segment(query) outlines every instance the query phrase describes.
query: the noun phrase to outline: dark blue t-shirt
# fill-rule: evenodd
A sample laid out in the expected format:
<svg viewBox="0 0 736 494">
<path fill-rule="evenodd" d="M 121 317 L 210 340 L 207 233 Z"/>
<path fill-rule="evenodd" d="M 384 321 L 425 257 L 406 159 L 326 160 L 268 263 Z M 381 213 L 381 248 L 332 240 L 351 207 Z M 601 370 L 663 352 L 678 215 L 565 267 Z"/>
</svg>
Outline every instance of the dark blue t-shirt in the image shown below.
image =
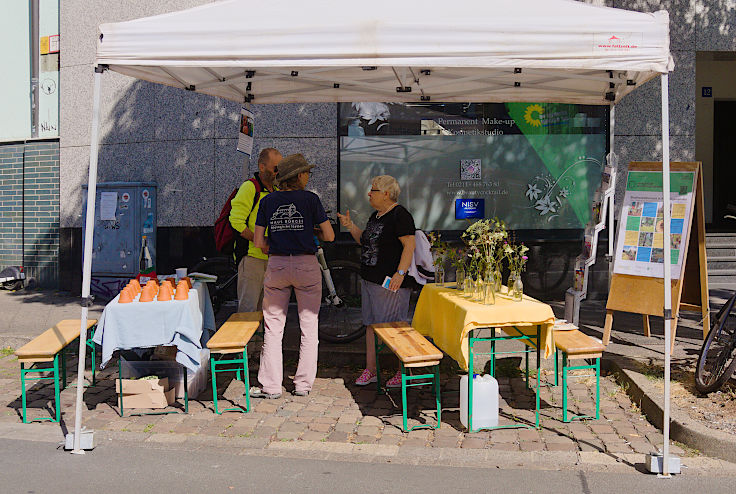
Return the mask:
<svg viewBox="0 0 736 494">
<path fill-rule="evenodd" d="M 294 191 L 275 191 L 261 199 L 255 225 L 267 228 L 269 243 L 269 254 L 314 254 L 317 249 L 313 237 L 313 228 L 328 220 L 325 211 L 317 195 L 312 192 L 301 190 Z"/>
</svg>

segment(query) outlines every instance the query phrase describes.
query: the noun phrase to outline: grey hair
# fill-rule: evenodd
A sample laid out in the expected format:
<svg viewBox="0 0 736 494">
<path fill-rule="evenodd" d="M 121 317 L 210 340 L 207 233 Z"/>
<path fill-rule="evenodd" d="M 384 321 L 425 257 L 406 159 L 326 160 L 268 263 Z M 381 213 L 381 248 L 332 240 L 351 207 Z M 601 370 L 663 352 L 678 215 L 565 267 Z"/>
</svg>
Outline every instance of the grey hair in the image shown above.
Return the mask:
<svg viewBox="0 0 736 494">
<path fill-rule="evenodd" d="M 389 197 L 392 201 L 397 201 L 399 195 L 401 191 L 400 187 L 396 179 L 389 175 L 382 175 L 372 178 L 372 185 L 380 191 L 384 191 L 388 193 Z"/>
</svg>

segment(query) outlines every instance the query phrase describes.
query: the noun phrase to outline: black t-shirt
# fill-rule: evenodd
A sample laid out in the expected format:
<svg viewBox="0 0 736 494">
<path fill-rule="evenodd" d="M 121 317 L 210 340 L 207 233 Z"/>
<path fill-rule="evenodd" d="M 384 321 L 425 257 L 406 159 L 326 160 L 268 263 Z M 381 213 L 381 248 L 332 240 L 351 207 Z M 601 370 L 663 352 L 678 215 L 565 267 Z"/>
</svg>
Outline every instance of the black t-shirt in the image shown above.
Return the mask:
<svg viewBox="0 0 736 494">
<path fill-rule="evenodd" d="M 318 196 L 312 192 L 301 190 L 294 191 L 276 191 L 269 194 L 261 200 L 256 221 L 257 226 L 266 227 L 269 241 L 269 254 L 314 254 L 317 250 L 314 238 L 313 228 L 327 220 L 326 214 Z"/>
<path fill-rule="evenodd" d="M 397 205 L 384 215 L 377 219 L 377 211 L 371 215 L 361 236 L 362 253 L 361 258 L 361 277 L 366 280 L 378 284 L 382 284 L 386 276 L 392 277 L 397 271 L 403 249 L 402 244 L 399 237 L 415 234 L 415 226 L 413 218 L 409 212 L 401 205 Z M 402 284 L 402 288 L 411 287 L 408 274 Z"/>
</svg>

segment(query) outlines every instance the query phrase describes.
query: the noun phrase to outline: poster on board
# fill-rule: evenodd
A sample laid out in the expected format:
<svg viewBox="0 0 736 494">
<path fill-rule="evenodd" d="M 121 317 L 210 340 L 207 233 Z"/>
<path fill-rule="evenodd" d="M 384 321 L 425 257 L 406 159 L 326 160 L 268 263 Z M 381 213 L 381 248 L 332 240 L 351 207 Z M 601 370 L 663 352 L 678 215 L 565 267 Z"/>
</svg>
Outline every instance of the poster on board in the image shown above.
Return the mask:
<svg viewBox="0 0 736 494">
<path fill-rule="evenodd" d="M 630 275 L 663 278 L 664 273 L 664 213 L 662 197 L 662 172 L 650 171 L 630 171 L 627 178 L 626 189 L 619 224 L 613 273 Z M 692 215 L 694 182 L 695 174 L 691 172 L 670 172 L 670 208 L 671 212 L 670 235 L 670 251 L 672 279 L 681 279 L 683 268 L 682 263 L 684 250 L 689 238 L 690 219 Z"/>
<path fill-rule="evenodd" d="M 251 111 L 242 106 L 239 125 L 239 136 L 237 146 L 237 151 L 245 154 L 250 157 L 253 147 L 254 125 L 254 115 Z"/>
</svg>

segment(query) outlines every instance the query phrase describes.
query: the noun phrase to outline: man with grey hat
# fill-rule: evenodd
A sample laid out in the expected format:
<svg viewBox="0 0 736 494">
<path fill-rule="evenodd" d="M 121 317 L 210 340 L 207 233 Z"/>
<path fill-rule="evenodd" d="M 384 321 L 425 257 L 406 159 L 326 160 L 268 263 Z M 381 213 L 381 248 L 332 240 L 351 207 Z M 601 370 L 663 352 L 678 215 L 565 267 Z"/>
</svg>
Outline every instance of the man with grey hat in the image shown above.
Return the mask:
<svg viewBox="0 0 736 494">
<path fill-rule="evenodd" d="M 269 255 L 264 281 L 263 313 L 265 330 L 264 341 L 261 352 L 258 380 L 262 387 L 251 388 L 251 396 L 275 399 L 281 396 L 283 373 L 282 341 L 289 301 L 293 288 L 297 299 L 301 333 L 300 355 L 294 382 L 293 395 L 306 396 L 311 390 L 317 372 L 318 320 L 322 290 L 322 279 L 320 267 L 315 255 L 317 249 L 313 237 L 315 232 L 322 241 L 334 241 L 335 234 L 318 196 L 312 192 L 304 190 L 315 165 L 309 164 L 301 153 L 285 157 L 279 164 L 275 183 L 280 188 L 262 199 L 255 223 L 254 238 L 255 245 Z"/>
</svg>

